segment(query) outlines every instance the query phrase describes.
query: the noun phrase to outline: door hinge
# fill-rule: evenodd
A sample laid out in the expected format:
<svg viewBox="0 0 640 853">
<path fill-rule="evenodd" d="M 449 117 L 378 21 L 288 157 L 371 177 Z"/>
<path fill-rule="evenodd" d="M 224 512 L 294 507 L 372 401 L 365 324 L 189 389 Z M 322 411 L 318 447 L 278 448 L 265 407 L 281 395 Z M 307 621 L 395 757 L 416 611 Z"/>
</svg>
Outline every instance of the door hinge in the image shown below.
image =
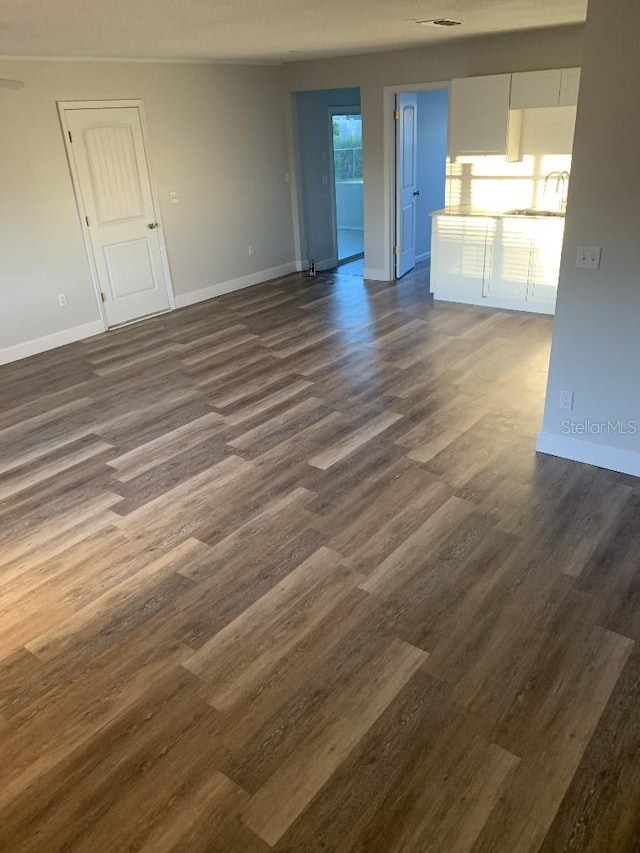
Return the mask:
<svg viewBox="0 0 640 853">
<path fill-rule="evenodd" d="M 400 120 L 400 111 L 399 109 L 395 109 L 394 114 L 394 118 L 397 122 L 398 121 Z"/>
<path fill-rule="evenodd" d="M 398 256 L 400 253 L 400 247 L 395 245 L 393 251 L 395 256 Z"/>
<path fill-rule="evenodd" d="M 86 225 L 89 226 L 90 226 L 90 221 L 88 216 L 85 216 Z"/>
<path fill-rule="evenodd" d="M 71 131 L 68 131 L 68 135 L 70 143 L 73 143 L 73 140 Z"/>
<path fill-rule="evenodd" d="M 104 292 L 100 292 L 101 301 L 104 303 L 106 302 L 106 296 Z"/>
</svg>

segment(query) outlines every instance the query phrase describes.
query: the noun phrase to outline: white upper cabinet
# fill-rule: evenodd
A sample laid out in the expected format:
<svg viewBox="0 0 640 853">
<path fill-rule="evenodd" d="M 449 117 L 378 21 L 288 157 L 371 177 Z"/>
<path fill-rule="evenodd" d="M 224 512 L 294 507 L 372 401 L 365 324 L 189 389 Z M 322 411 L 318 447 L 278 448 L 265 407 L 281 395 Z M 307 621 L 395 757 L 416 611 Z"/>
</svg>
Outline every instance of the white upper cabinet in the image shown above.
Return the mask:
<svg viewBox="0 0 640 853">
<path fill-rule="evenodd" d="M 508 150 L 510 94 L 511 88 L 511 74 L 484 77 L 475 77 L 453 80 L 451 86 L 450 103 L 449 150 L 451 158 L 461 155 L 482 154 L 506 155 Z"/>
<path fill-rule="evenodd" d="M 451 82 L 449 121 L 449 156 L 453 159 L 462 155 L 501 155 L 512 161 L 521 159 L 521 132 L 524 110 L 548 107 L 573 106 L 577 105 L 580 80 L 580 68 L 571 68 L 456 79 Z"/>
<path fill-rule="evenodd" d="M 562 75 L 562 70 L 551 70 L 520 73 L 515 73 L 512 78 L 511 101 L 510 105 L 512 110 L 546 107 L 559 105 Z"/>
<path fill-rule="evenodd" d="M 577 105 L 580 79 L 580 68 L 573 68 L 531 72 L 517 73 L 512 75 L 512 83 L 510 104 L 511 110 L 516 110 L 545 107 L 572 106 Z"/>
<path fill-rule="evenodd" d="M 578 98 L 581 72 L 581 68 L 562 69 L 561 76 L 561 82 L 559 106 L 575 106 L 578 102 Z"/>
</svg>

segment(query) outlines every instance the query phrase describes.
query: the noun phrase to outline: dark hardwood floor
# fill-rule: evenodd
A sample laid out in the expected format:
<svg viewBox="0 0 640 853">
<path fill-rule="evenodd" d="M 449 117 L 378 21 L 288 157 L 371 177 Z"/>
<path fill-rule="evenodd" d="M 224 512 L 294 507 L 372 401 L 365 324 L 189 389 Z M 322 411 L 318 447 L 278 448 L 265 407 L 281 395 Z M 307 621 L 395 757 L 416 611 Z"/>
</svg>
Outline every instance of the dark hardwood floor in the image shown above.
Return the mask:
<svg viewBox="0 0 640 853">
<path fill-rule="evenodd" d="M 0 368 L 0 848 L 4 851 L 148 851 L 440 853 L 629 852 L 640 849 L 640 495 L 638 480 L 535 453 L 549 354 L 551 318 L 429 302 L 424 270 L 391 285 L 365 282 L 349 272 L 278 280 Z"/>
</svg>

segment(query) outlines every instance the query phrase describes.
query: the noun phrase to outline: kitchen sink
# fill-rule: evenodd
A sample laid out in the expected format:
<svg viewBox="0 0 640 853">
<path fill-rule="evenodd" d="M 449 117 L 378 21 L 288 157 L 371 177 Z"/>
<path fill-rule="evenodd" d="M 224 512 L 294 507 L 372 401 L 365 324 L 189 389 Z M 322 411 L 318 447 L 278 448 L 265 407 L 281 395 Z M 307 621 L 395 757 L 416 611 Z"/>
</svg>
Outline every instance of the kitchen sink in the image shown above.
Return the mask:
<svg viewBox="0 0 640 853">
<path fill-rule="evenodd" d="M 523 208 L 519 209 L 508 210 L 505 215 L 514 216 L 523 216 L 534 217 L 538 216 L 543 217 L 565 217 L 564 213 L 556 211 L 542 210 L 531 208 Z"/>
</svg>

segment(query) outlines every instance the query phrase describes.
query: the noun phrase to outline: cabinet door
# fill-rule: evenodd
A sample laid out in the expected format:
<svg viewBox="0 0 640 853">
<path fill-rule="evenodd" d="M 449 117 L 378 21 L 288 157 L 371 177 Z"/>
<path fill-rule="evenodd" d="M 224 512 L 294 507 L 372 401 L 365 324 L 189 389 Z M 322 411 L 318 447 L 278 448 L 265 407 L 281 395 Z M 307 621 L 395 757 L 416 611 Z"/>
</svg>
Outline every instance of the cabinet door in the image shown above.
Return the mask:
<svg viewBox="0 0 640 853">
<path fill-rule="evenodd" d="M 531 265 L 529 287 L 527 297 L 528 301 L 555 303 L 557 291 L 564 235 L 564 220 L 558 219 L 547 221 L 540 221 L 535 231 L 531 255 Z"/>
<path fill-rule="evenodd" d="M 451 86 L 450 103 L 449 150 L 451 158 L 466 154 L 487 154 L 506 155 L 508 137 L 511 75 L 497 75 L 497 76 L 454 79 Z"/>
<path fill-rule="evenodd" d="M 559 105 L 562 70 L 551 70 L 549 71 L 542 71 L 519 73 L 513 74 L 511 93 L 511 109 L 523 109 L 547 107 L 554 107 Z"/>
<path fill-rule="evenodd" d="M 433 220 L 431 268 L 431 288 L 435 298 L 450 301 L 468 302 L 477 304 L 481 303 L 485 271 L 487 248 L 494 226 L 494 220 L 488 218 L 438 215 Z"/>
<path fill-rule="evenodd" d="M 503 302 L 516 301 L 524 302 L 526 300 L 529 281 L 532 239 L 532 225 L 530 219 L 507 218 L 498 221 L 493 249 L 490 274 L 485 281 L 483 294 L 486 299 Z"/>
<path fill-rule="evenodd" d="M 577 105 L 579 92 L 581 68 L 573 68 L 571 69 L 563 69 L 561 77 L 560 100 L 560 106 L 573 106 Z"/>
</svg>

